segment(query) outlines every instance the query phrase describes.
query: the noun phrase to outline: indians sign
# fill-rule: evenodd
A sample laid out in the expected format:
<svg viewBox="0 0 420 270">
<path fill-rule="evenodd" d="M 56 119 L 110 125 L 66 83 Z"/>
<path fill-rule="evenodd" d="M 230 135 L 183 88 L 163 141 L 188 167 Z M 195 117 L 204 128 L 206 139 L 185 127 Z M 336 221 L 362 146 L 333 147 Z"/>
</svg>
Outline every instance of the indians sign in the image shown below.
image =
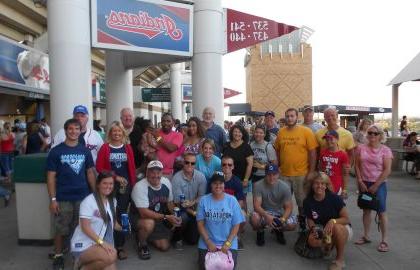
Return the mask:
<svg viewBox="0 0 420 270">
<path fill-rule="evenodd" d="M 92 46 L 99 48 L 158 53 L 187 56 L 192 56 L 192 5 L 187 5 L 165 1 L 135 0 L 92 0 Z"/>
</svg>

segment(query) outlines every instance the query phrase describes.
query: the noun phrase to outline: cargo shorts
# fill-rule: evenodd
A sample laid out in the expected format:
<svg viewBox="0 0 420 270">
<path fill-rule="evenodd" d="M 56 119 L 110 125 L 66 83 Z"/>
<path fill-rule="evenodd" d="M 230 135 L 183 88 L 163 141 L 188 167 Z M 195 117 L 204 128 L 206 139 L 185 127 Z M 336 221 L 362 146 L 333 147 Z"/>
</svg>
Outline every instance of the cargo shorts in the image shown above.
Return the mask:
<svg viewBox="0 0 420 270">
<path fill-rule="evenodd" d="M 54 216 L 54 225 L 56 234 L 61 235 L 71 235 L 78 224 L 79 216 L 79 210 L 81 201 L 58 201 L 59 209 L 59 214 Z"/>
</svg>

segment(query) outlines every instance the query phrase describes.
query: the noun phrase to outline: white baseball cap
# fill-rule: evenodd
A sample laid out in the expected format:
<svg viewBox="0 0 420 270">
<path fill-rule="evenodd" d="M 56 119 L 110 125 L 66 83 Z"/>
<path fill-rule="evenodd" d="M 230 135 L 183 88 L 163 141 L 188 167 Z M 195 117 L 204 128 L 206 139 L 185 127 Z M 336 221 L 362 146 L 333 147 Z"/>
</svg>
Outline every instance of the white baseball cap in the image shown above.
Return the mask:
<svg viewBox="0 0 420 270">
<path fill-rule="evenodd" d="M 147 166 L 147 169 L 158 169 L 162 170 L 163 168 L 163 167 L 162 163 L 158 160 L 152 160 L 154 161 L 150 161 Z"/>
</svg>

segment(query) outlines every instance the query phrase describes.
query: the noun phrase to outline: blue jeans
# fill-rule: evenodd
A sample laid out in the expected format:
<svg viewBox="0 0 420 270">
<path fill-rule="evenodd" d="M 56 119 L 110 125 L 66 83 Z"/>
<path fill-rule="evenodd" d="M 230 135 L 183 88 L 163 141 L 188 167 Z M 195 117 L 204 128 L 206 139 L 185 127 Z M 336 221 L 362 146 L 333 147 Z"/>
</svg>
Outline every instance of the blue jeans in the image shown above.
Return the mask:
<svg viewBox="0 0 420 270">
<path fill-rule="evenodd" d="M 0 156 L 0 162 L 1 168 L 5 175 L 6 176 L 10 175 L 12 171 L 12 165 L 13 157 L 13 153 L 1 153 Z"/>
<path fill-rule="evenodd" d="M 0 185 L 0 197 L 5 197 L 11 194 L 10 193 L 10 192 L 2 187 Z"/>
</svg>

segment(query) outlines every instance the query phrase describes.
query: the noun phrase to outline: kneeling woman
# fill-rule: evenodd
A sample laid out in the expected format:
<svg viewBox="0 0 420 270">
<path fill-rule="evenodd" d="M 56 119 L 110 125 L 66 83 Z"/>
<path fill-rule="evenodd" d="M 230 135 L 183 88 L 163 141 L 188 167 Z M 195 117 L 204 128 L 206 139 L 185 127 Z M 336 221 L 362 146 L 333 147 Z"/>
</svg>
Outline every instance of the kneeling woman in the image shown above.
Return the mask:
<svg viewBox="0 0 420 270">
<path fill-rule="evenodd" d="M 308 188 L 309 190 L 303 204 L 308 226 L 311 230 L 308 240 L 308 244 L 313 247 L 322 247 L 324 251 L 328 253 L 334 246 L 337 252 L 335 261 L 333 261 L 329 268 L 331 270 L 341 269 L 345 266 L 344 259 L 344 249 L 345 245 L 352 237 L 352 231 L 346 206 L 341 197 L 337 195 L 333 192 L 332 185 L 328 176 L 324 173 L 318 173 L 309 179 Z"/>
<path fill-rule="evenodd" d="M 203 196 L 200 200 L 197 211 L 196 219 L 199 233 L 201 237 L 200 238 L 198 247 L 199 251 L 199 269 L 204 269 L 205 259 L 207 252 L 215 252 L 219 250 L 226 254 L 231 251 L 236 269 L 238 244 L 237 237 L 240 224 L 245 221 L 239 204 L 235 197 L 228 194 L 224 193 L 224 176 L 220 173 L 215 173 L 210 179 L 211 193 Z"/>
<path fill-rule="evenodd" d="M 111 172 L 101 172 L 98 176 L 96 182 L 96 189 L 93 193 L 89 195 L 81 202 L 79 216 L 79 224 L 76 229 L 71 240 L 71 250 L 74 257 L 76 258 L 75 263 L 78 268 L 89 269 L 101 269 L 112 270 L 116 269 L 115 262 L 117 258 L 117 254 L 114 247 L 113 234 L 115 218 L 115 201 L 112 197 L 112 193 L 114 185 L 113 176 Z M 119 228 L 119 224 L 115 223 Z"/>
</svg>

